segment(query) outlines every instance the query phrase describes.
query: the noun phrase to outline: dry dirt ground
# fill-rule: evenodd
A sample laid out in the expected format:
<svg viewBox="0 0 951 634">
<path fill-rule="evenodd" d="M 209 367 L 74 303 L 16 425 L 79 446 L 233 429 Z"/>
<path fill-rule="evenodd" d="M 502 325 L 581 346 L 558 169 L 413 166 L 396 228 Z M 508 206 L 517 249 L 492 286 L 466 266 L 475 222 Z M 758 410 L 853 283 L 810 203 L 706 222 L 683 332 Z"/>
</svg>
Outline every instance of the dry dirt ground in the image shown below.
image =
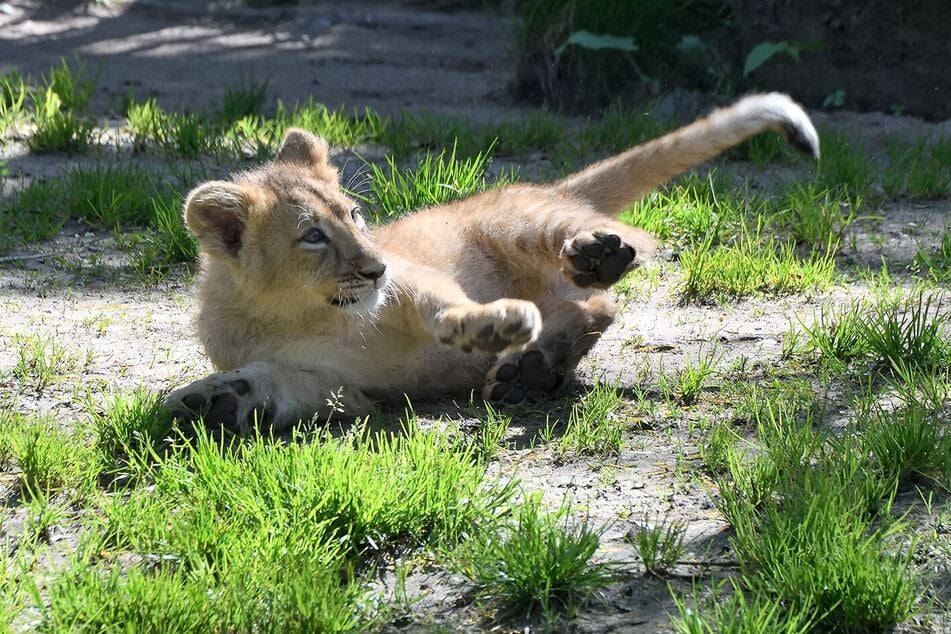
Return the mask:
<svg viewBox="0 0 951 634">
<path fill-rule="evenodd" d="M 269 95 L 292 101 L 310 96 L 332 105 L 370 106 L 381 111 L 429 110 L 500 119 L 524 113 L 528 108 L 510 103 L 504 89 L 511 75 L 509 24 L 496 16 L 436 12 L 398 3 L 324 3 L 304 8 L 253 10 L 216 3 L 143 1 L 124 6 L 17 0 L 0 4 L 0 73 L 14 67 L 39 76 L 64 55 L 77 54 L 103 66 L 93 108 L 104 117 L 128 89 L 170 108 L 199 107 L 218 99 L 224 86 L 245 75 L 269 79 Z M 73 224 L 53 241 L 15 249 L 0 261 L 0 371 L 14 365 L 16 335 L 49 334 L 76 359 L 67 378 L 41 393 L 18 391 L 10 378 L 3 379 L 2 392 L 15 395 L 18 410 L 47 412 L 66 422 L 81 415 L 83 394 L 144 385 L 161 390 L 202 376 L 211 369 L 192 332 L 196 304 L 187 275 L 146 288 L 129 269 L 128 256 L 116 249 L 113 238 Z M 630 580 L 607 590 L 602 601 L 585 610 L 574 625 L 581 631 L 653 632 L 667 628 L 673 607 L 668 586 L 687 592 L 694 577 L 730 573 L 730 562 L 722 559 L 729 531 L 711 502 L 711 485 L 692 469 L 698 451 L 688 432 L 704 412 L 683 410 L 674 417 L 638 415 L 619 459 L 557 463 L 538 438 L 546 411 L 515 420 L 495 468 L 503 475 L 517 475 L 528 488 L 541 490 L 554 505 L 567 496 L 577 505 L 587 507 L 594 522 L 608 525 L 599 556 L 636 561 L 634 549 L 622 539 L 638 522 L 668 517 L 687 523 L 688 554 L 668 580 L 641 575 L 635 562 Z M 727 306 L 683 307 L 676 300 L 676 266 L 661 261 L 658 285 L 638 290 L 580 369 L 582 385 L 602 376 L 628 389 L 644 385 L 656 390 L 659 368 L 674 369 L 715 349 L 722 372 L 741 356 L 766 366 L 776 359 L 791 321 L 810 318 L 821 301 L 863 293 L 861 282 L 850 282 L 823 296 L 753 299 Z M 924 204 L 894 203 L 884 209 L 882 222 L 856 224 L 853 261 L 875 265 L 885 252 L 897 272 L 919 246 L 933 246 L 950 216 L 951 200 Z M 429 572 L 422 564 L 409 579 L 408 590 L 420 598 L 404 621 L 390 625 L 393 631 L 430 631 L 433 623 L 461 632 L 488 627 L 447 572 Z M 878 115 L 822 116 L 822 123 L 872 135 L 907 130 L 930 133 L 936 126 Z M 31 156 L 17 146 L 5 150 L 11 172 L 27 178 L 54 173 L 77 159 L 63 156 Z M 419 404 L 421 414 L 459 419 L 465 427 L 476 423 L 464 396 L 458 401 Z M 927 624 L 907 623 L 907 632 L 951 628 L 946 613 Z M 567 410 L 561 405 L 549 414 L 564 417 Z M 392 586 L 393 578 L 384 575 L 379 583 Z"/>
</svg>

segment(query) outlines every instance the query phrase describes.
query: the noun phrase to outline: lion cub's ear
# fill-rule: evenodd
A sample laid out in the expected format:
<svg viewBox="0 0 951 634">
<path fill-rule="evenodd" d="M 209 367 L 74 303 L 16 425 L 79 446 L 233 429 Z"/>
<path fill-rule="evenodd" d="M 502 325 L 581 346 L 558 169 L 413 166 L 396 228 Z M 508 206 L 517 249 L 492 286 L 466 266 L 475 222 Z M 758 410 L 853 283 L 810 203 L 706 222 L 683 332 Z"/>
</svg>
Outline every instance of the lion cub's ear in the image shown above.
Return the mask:
<svg viewBox="0 0 951 634">
<path fill-rule="evenodd" d="M 304 130 L 297 128 L 289 128 L 286 133 L 280 149 L 275 159 L 278 162 L 294 164 L 307 168 L 316 179 L 334 183 L 338 180 L 338 172 L 329 164 L 329 146 L 324 139 Z"/>
<path fill-rule="evenodd" d="M 206 251 L 213 255 L 233 257 L 240 251 L 245 226 L 251 202 L 250 192 L 238 185 L 227 181 L 212 181 L 201 185 L 193 190 L 186 200 L 184 213 L 186 225 L 195 235 Z"/>
</svg>

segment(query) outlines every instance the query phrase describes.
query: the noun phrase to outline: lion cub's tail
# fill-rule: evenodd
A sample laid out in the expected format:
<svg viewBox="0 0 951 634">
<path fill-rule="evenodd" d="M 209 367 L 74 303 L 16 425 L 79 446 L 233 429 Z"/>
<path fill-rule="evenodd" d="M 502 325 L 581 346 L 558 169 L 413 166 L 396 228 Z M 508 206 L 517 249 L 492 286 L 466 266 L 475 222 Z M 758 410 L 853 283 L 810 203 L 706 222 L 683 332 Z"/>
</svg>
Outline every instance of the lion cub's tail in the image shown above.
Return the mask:
<svg viewBox="0 0 951 634">
<path fill-rule="evenodd" d="M 766 130 L 778 131 L 799 150 L 814 157 L 819 158 L 819 139 L 814 127 L 805 111 L 785 94 L 772 93 L 749 96 L 728 107 L 716 110 L 708 116 L 666 135 L 594 164 L 560 181 L 555 185 L 590 201 L 600 213 L 613 216 L 658 185 L 683 172 L 712 158 L 752 136 Z"/>
</svg>

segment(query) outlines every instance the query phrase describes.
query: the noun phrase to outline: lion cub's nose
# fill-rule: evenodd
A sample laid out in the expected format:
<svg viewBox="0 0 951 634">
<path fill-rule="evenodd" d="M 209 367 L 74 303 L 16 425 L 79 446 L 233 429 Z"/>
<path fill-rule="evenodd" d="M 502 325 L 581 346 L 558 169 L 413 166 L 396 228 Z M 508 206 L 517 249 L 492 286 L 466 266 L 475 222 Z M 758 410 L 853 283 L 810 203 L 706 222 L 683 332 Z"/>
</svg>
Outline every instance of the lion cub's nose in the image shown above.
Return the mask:
<svg viewBox="0 0 951 634">
<path fill-rule="evenodd" d="M 379 263 L 378 265 L 357 271 L 360 276 L 373 281 L 377 280 L 385 274 L 386 267 L 384 263 Z"/>
</svg>

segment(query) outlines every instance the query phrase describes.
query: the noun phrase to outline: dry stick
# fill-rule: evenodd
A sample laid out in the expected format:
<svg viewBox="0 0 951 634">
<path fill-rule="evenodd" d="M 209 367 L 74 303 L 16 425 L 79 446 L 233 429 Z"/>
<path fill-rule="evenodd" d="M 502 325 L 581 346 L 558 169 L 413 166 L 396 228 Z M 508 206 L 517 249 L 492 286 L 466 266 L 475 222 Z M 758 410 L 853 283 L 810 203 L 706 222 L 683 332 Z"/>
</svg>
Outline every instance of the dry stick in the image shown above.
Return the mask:
<svg viewBox="0 0 951 634">
<path fill-rule="evenodd" d="M 0 257 L 0 263 L 4 263 L 36 259 L 41 259 L 52 256 L 57 255 L 54 253 L 41 253 L 37 254 L 33 254 L 14 256 L 8 256 Z"/>
</svg>

